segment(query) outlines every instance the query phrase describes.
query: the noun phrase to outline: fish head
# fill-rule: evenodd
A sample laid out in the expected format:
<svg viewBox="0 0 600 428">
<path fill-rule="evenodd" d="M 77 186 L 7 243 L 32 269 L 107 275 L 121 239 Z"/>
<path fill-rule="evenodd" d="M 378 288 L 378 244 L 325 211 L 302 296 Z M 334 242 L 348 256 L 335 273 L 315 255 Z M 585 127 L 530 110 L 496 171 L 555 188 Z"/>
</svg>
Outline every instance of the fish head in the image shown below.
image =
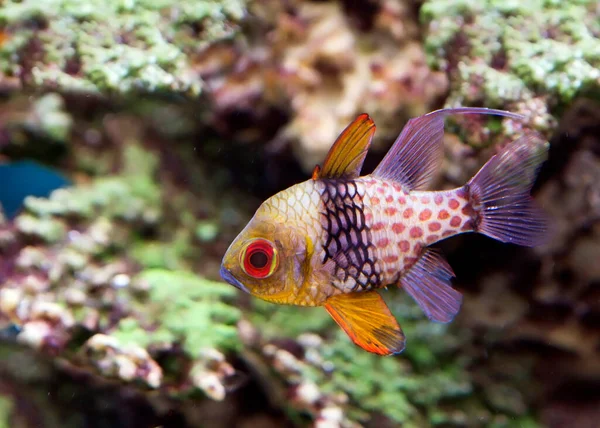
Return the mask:
<svg viewBox="0 0 600 428">
<path fill-rule="evenodd" d="M 285 215 L 274 208 L 272 200 L 267 200 L 259 208 L 252 219 L 234 240 L 225 253 L 221 266 L 220 274 L 225 281 L 241 290 L 261 299 L 276 303 L 287 304 L 293 303 L 298 289 L 304 281 L 305 267 L 309 258 L 307 249 L 311 246 L 305 232 Z"/>
</svg>

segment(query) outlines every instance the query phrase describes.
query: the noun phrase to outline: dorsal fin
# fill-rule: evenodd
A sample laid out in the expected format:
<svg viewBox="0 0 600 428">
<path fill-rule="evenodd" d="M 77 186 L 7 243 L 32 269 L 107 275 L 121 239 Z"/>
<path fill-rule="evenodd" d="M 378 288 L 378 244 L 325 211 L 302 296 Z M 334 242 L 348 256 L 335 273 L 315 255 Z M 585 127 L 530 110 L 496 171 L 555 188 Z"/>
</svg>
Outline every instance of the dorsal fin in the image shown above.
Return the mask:
<svg viewBox="0 0 600 428">
<path fill-rule="evenodd" d="M 313 179 L 324 178 L 354 178 L 358 177 L 375 131 L 375 125 L 372 119 L 368 115 L 363 113 L 356 118 L 339 136 L 330 149 L 326 157 L 322 168 L 316 167 L 313 173 Z"/>
<path fill-rule="evenodd" d="M 468 107 L 462 108 L 440 109 L 419 117 L 410 119 L 407 123 L 391 148 L 371 175 L 384 179 L 396 181 L 404 185 L 407 191 L 422 189 L 429 183 L 435 171 L 439 168 L 443 151 L 444 120 L 446 116 L 453 114 L 485 114 L 505 116 L 515 119 L 523 120 L 524 116 L 506 111 L 484 108 Z"/>
</svg>

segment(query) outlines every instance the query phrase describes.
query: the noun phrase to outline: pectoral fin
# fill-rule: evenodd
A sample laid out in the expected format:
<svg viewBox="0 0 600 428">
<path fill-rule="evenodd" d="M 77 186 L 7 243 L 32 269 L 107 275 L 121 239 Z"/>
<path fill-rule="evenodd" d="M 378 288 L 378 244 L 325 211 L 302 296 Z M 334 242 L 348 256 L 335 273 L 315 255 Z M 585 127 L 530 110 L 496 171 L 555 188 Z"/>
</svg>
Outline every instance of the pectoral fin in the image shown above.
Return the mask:
<svg viewBox="0 0 600 428">
<path fill-rule="evenodd" d="M 376 291 L 340 295 L 329 298 L 324 306 L 340 327 L 345 331 L 355 344 L 370 352 L 381 355 L 399 354 L 405 347 L 405 337 L 400 326 L 382 298 Z"/>
<path fill-rule="evenodd" d="M 365 158 L 371 143 L 375 130 L 375 125 L 372 119 L 366 114 L 361 114 L 341 133 L 330 149 L 325 160 L 322 168 L 315 168 L 313 175 L 313 179 L 322 178 L 354 178 L 359 176 Z"/>
</svg>

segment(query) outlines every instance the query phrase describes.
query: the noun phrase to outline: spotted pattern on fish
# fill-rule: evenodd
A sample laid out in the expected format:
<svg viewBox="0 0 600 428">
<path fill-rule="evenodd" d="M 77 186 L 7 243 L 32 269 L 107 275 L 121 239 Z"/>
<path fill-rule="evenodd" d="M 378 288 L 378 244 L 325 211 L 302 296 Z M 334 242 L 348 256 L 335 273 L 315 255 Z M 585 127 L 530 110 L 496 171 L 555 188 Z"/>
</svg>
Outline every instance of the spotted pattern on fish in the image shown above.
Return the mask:
<svg viewBox="0 0 600 428">
<path fill-rule="evenodd" d="M 468 192 L 461 188 L 449 191 L 435 192 L 406 192 L 400 184 L 379 179 L 369 176 L 356 179 L 356 187 L 365 189 L 363 200 L 366 223 L 371 232 L 372 241 L 375 245 L 375 259 L 382 273 L 380 286 L 396 283 L 403 272 L 411 267 L 420 257 L 426 246 L 449 236 L 464 232 L 474 230 L 474 211 L 468 199 Z"/>
<path fill-rule="evenodd" d="M 322 201 L 321 216 L 321 221 L 324 231 L 321 261 L 324 265 L 333 263 L 333 278 L 332 285 L 339 290 L 345 292 L 364 290 L 369 290 L 380 285 L 381 281 L 381 273 L 375 252 L 376 244 L 372 239 L 371 229 L 366 224 L 371 221 L 366 219 L 364 202 L 365 188 L 354 180 L 340 180 L 322 180 L 323 186 L 321 196 Z"/>
</svg>

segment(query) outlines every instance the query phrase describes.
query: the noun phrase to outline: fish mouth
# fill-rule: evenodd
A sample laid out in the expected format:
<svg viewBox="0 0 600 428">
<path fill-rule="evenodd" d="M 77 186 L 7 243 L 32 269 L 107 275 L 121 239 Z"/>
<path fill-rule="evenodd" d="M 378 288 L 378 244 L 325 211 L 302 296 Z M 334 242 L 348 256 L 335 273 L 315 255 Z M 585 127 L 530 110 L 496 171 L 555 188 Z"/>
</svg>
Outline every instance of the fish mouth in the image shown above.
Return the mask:
<svg viewBox="0 0 600 428">
<path fill-rule="evenodd" d="M 222 265 L 220 269 L 220 274 L 223 280 L 237 288 L 247 293 L 250 293 L 248 289 L 232 275 L 232 273 Z"/>
</svg>

